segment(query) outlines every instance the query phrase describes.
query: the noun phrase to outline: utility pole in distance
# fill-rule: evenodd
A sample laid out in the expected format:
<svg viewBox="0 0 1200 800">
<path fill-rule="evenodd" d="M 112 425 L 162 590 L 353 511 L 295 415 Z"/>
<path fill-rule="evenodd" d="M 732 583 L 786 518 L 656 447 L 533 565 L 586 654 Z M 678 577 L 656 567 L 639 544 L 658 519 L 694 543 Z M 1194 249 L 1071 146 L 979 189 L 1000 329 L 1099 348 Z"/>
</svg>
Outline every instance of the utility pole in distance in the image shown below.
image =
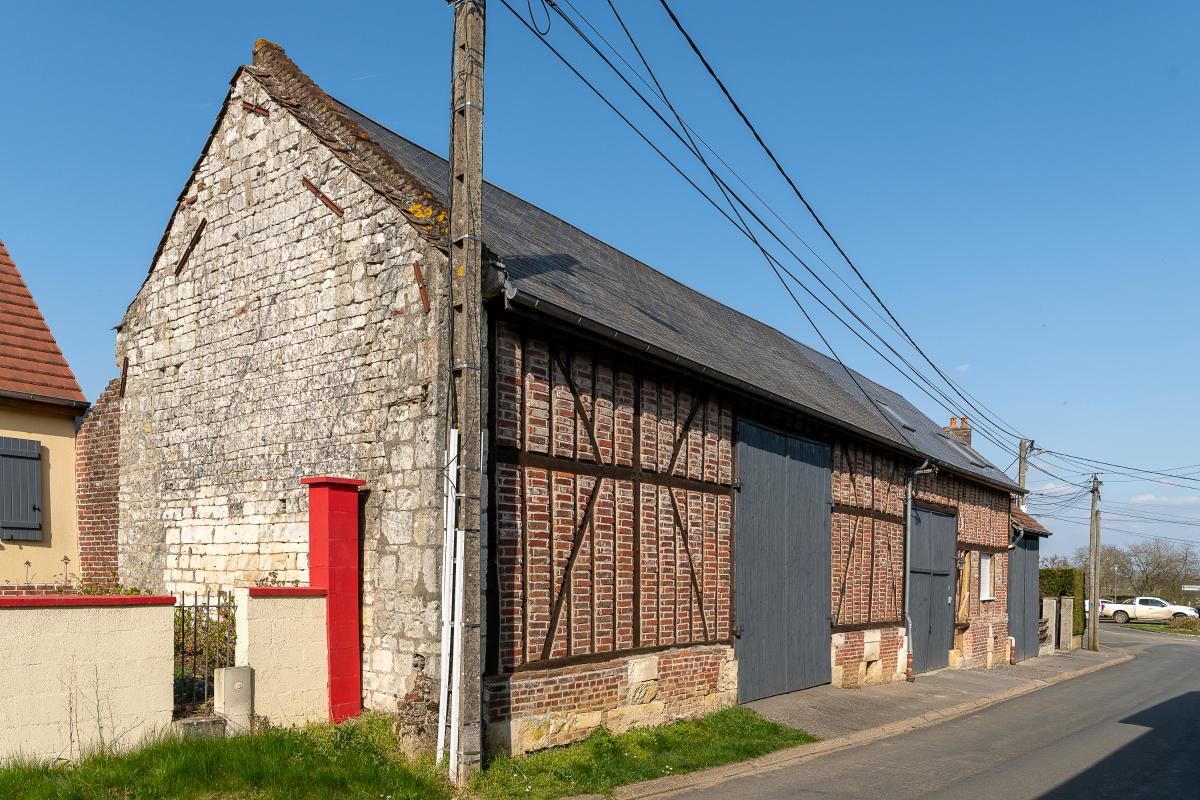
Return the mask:
<svg viewBox="0 0 1200 800">
<path fill-rule="evenodd" d="M 1019 446 L 1019 485 L 1022 490 L 1026 489 L 1028 458 L 1033 445 L 1033 441 L 1029 439 L 1021 439 Z M 1019 503 L 1019 506 L 1022 511 L 1027 511 L 1026 495 L 1022 493 Z"/>
<path fill-rule="evenodd" d="M 449 403 L 450 430 L 459 432 L 455 492 L 455 528 L 457 557 L 454 601 L 457 630 L 452 654 L 449 774 L 460 785 L 479 769 L 482 749 L 481 638 L 484 545 L 481 537 L 483 508 L 483 348 L 482 241 L 483 79 L 485 40 L 485 0 L 447 0 L 454 5 L 454 29 L 450 151 L 449 294 L 449 364 L 451 384 Z"/>
<path fill-rule="evenodd" d="M 1089 596 L 1088 631 L 1089 635 L 1088 648 L 1093 651 L 1099 651 L 1099 588 L 1100 530 L 1100 513 L 1098 507 L 1101 482 L 1095 473 L 1092 478 L 1091 493 L 1089 580 Z"/>
</svg>

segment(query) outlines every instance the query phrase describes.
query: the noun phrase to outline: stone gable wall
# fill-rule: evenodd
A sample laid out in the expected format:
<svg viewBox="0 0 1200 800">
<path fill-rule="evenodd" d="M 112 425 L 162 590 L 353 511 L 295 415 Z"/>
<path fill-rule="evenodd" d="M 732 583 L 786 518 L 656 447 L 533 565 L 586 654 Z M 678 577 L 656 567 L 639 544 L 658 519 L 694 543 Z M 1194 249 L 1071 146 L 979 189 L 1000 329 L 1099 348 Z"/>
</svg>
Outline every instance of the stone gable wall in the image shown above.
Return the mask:
<svg viewBox="0 0 1200 800">
<path fill-rule="evenodd" d="M 253 76 L 243 71 L 232 88 L 228 105 L 189 185 L 149 277 L 125 316 L 118 338 L 117 361 L 129 360 L 120 420 L 119 576 L 122 583 L 172 592 L 225 588 L 252 582 L 307 583 L 307 494 L 298 479 L 306 475 L 333 475 L 365 479 L 363 553 L 364 700 L 367 707 L 393 711 L 424 669 L 437 675 L 444 400 L 441 347 L 445 259 L 405 222 L 399 210 L 367 185 L 267 93 Z M 423 304 L 417 274 L 423 273 L 432 307 Z M 305 185 L 306 179 L 330 200 L 341 216 Z M 205 229 L 188 252 L 201 220 Z"/>
</svg>

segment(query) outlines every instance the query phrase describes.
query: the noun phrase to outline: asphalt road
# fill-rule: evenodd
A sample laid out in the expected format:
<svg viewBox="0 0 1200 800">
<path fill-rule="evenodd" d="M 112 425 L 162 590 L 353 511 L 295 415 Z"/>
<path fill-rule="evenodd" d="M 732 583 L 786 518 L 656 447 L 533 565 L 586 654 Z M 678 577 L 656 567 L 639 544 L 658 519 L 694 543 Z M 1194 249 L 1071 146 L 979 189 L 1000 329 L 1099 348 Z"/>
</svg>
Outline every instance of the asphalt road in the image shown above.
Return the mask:
<svg viewBox="0 0 1200 800">
<path fill-rule="evenodd" d="M 966 798 L 970 800 L 1038 798 L 1069 799 L 1200 798 L 1200 637 L 1145 633 L 1105 625 L 1102 629 L 1103 644 L 1138 654 L 1135 660 L 1025 695 L 942 725 L 925 728 L 793 766 L 735 780 L 683 795 L 690 800 L 729 798 Z"/>
</svg>

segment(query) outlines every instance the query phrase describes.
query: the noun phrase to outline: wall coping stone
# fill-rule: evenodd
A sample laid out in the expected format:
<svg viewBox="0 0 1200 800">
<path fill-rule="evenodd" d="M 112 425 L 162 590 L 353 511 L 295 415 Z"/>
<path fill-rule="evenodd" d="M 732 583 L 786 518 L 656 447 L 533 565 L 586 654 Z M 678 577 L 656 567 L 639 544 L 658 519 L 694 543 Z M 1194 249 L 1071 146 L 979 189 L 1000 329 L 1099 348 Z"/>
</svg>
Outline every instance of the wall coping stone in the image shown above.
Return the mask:
<svg viewBox="0 0 1200 800">
<path fill-rule="evenodd" d="M 253 598 L 278 598 L 301 597 L 326 597 L 329 592 L 323 587 L 293 587 L 271 586 L 255 586 L 248 588 L 249 596 Z"/>
<path fill-rule="evenodd" d="M 174 596 L 142 595 L 17 595 L 0 597 L 0 608 L 82 607 L 139 606 L 173 606 L 177 602 Z"/>
</svg>

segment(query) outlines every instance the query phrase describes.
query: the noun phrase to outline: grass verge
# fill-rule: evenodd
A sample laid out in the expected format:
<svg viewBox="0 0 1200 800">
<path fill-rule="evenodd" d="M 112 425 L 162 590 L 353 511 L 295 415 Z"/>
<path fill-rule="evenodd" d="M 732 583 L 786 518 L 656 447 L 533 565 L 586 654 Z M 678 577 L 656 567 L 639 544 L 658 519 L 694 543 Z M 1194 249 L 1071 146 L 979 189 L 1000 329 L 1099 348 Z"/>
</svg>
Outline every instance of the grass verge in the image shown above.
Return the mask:
<svg viewBox="0 0 1200 800">
<path fill-rule="evenodd" d="M 96 754 L 73 765 L 17 764 L 0 768 L 0 798 L 30 800 L 283 800 L 327 798 L 386 800 L 449 800 L 451 792 L 431 764 L 408 761 L 399 756 L 388 719 L 367 714 L 360 719 L 337 726 L 324 725 L 298 729 L 270 729 L 258 734 L 219 739 L 184 739 L 169 736 L 126 755 Z"/>
<path fill-rule="evenodd" d="M 541 800 L 588 793 L 609 795 L 617 786 L 744 760 L 786 747 L 818 741 L 805 732 L 772 722 L 745 708 L 729 708 L 698 719 L 682 721 L 660 727 L 635 729 L 617 736 L 602 728 L 576 744 L 519 757 L 501 757 L 492 761 L 473 781 L 470 789 L 487 800 L 507 800 L 514 798 Z"/>
<path fill-rule="evenodd" d="M 1122 627 L 1133 629 L 1153 632 L 1157 633 L 1178 634 L 1192 636 L 1200 636 L 1200 629 L 1193 627 L 1180 627 L 1168 624 L 1137 623 L 1131 622 L 1126 624 Z"/>
</svg>

